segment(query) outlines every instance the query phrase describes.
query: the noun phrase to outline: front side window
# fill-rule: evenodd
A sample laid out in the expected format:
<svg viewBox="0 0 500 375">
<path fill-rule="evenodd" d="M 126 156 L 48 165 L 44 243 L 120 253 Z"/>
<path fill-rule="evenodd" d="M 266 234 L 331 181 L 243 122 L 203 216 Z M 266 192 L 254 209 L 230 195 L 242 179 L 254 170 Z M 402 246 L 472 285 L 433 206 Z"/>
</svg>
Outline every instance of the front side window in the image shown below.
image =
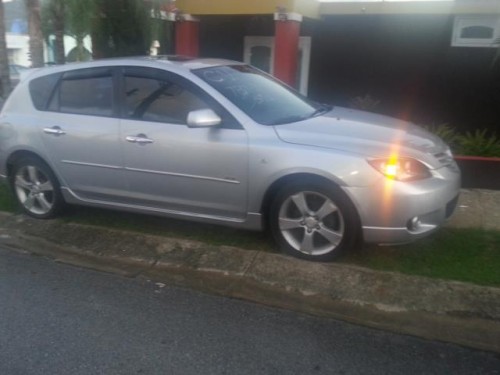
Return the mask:
<svg viewBox="0 0 500 375">
<path fill-rule="evenodd" d="M 275 125 L 299 121 L 326 112 L 329 108 L 317 104 L 308 100 L 260 71 L 249 66 L 240 65 L 232 66 L 219 66 L 194 70 L 194 73 L 217 90 L 256 122 L 266 125 Z"/>
<path fill-rule="evenodd" d="M 186 124 L 188 113 L 194 110 L 210 108 L 202 99 L 187 88 L 170 80 L 165 76 L 159 74 L 147 76 L 146 74 L 134 73 L 134 69 L 126 69 L 124 74 L 125 96 L 125 117 L 133 119 L 148 121 L 181 124 Z"/>
</svg>

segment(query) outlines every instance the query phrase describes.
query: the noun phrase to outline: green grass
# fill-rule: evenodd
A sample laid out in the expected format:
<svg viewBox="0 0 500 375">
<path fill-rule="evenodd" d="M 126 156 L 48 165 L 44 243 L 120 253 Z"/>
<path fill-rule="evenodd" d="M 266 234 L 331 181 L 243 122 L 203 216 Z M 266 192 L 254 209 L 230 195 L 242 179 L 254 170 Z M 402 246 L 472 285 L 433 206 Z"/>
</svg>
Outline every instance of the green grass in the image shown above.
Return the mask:
<svg viewBox="0 0 500 375">
<path fill-rule="evenodd" d="M 273 242 L 265 233 L 246 231 L 215 225 L 195 223 L 187 221 L 170 219 L 156 216 L 145 215 L 79 206 L 70 206 L 59 220 L 63 222 L 91 225 L 155 235 L 169 236 L 200 241 L 213 245 L 235 246 L 246 249 L 257 249 L 267 251 L 273 251 Z M 21 211 L 14 202 L 14 198 L 10 190 L 6 185 L 0 184 L 0 211 L 4 211 L 16 213 Z"/>
<path fill-rule="evenodd" d="M 63 221 L 83 224 L 104 226 L 109 228 L 132 231 L 148 234 L 175 237 L 200 241 L 212 245 L 234 246 L 246 249 L 257 249 L 267 251 L 273 251 L 273 244 L 270 238 L 264 233 L 247 231 L 215 225 L 189 222 L 190 221 L 177 220 L 160 217 L 107 210 L 85 207 L 75 207 L 71 211 L 62 218 Z"/>
<path fill-rule="evenodd" d="M 432 236 L 409 245 L 387 247 L 367 246 L 360 250 L 351 252 L 338 262 L 356 265 L 378 270 L 391 271 L 407 274 L 462 281 L 483 285 L 500 287 L 500 231 L 476 229 L 443 228 Z M 83 207 L 74 207 L 60 219 L 64 222 L 78 223 L 164 236 L 171 236 L 205 242 L 211 245 L 223 245 L 272 252 L 277 251 L 269 236 L 263 233 L 246 231 L 212 225 L 195 223 L 158 217 Z M 0 210 L 14 212 L 18 210 L 13 202 L 12 196 L 7 187 L 2 185 L 0 189 Z"/>
<path fill-rule="evenodd" d="M 14 212 L 18 209 L 13 196 L 10 190 L 6 184 L 4 184 L 0 183 L 0 210 L 3 211 L 10 212 Z"/>
<path fill-rule="evenodd" d="M 436 233 L 429 237 L 411 244 L 400 246 L 383 247 L 377 246 L 367 246 L 362 250 L 349 254 L 340 261 L 346 263 L 353 264 L 379 270 L 392 271 L 413 275 L 469 282 L 482 285 L 500 286 L 500 231 L 467 228 L 469 229 L 443 228 Z"/>
</svg>

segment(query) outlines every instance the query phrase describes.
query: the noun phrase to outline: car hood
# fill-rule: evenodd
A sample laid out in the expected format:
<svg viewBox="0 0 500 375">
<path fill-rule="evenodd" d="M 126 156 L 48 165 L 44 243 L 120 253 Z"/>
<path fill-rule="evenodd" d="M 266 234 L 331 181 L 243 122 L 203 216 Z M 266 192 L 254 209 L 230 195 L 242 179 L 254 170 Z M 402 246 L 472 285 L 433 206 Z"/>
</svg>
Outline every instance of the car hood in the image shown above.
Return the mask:
<svg viewBox="0 0 500 375">
<path fill-rule="evenodd" d="M 430 166 L 437 167 L 445 163 L 445 159 L 451 159 L 448 148 L 441 139 L 417 126 L 405 121 L 377 114 L 340 107 L 336 107 L 326 114 L 298 122 L 275 126 L 275 130 L 279 138 L 284 142 L 333 149 L 362 155 L 366 157 L 386 157 L 395 153 L 401 156 L 413 157 L 425 162 Z"/>
</svg>

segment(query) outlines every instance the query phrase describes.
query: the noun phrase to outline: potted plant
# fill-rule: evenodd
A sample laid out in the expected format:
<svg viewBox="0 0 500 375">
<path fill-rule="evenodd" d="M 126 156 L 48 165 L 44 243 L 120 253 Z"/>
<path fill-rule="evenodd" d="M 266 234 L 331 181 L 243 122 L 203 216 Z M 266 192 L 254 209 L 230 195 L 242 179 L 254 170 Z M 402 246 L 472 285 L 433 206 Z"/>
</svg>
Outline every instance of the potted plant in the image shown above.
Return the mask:
<svg viewBox="0 0 500 375">
<path fill-rule="evenodd" d="M 462 172 L 462 186 L 465 188 L 479 188 L 500 190 L 500 140 L 494 133 L 490 134 L 485 129 L 467 133 L 457 136 L 457 140 L 458 146 L 455 158 Z"/>
<path fill-rule="evenodd" d="M 477 130 L 460 134 L 452 127 L 447 124 L 440 124 L 442 125 L 427 127 L 427 129 L 442 138 L 452 149 L 454 153 L 456 161 L 462 173 L 462 187 L 467 188 L 479 188 L 500 190 L 500 140 L 495 133 L 488 132 L 487 129 Z"/>
</svg>

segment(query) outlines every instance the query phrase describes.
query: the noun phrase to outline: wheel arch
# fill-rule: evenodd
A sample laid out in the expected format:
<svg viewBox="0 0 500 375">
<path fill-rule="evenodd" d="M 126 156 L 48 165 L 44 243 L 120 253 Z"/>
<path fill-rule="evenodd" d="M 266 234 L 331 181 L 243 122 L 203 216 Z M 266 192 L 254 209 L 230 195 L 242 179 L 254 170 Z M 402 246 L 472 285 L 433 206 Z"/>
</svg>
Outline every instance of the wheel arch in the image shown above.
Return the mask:
<svg viewBox="0 0 500 375">
<path fill-rule="evenodd" d="M 260 211 L 262 215 L 263 223 L 263 227 L 267 229 L 269 228 L 269 219 L 270 209 L 273 201 L 280 190 L 287 185 L 296 183 L 305 184 L 314 184 L 334 189 L 344 196 L 350 204 L 359 224 L 360 221 L 359 213 L 355 203 L 352 201 L 351 197 L 342 190 L 339 184 L 323 176 L 311 173 L 303 172 L 295 173 L 280 177 L 269 186 L 264 195 L 261 205 Z"/>
<path fill-rule="evenodd" d="M 47 219 L 55 217 L 64 209 L 66 203 L 61 192 L 59 180 L 48 163 L 36 153 L 26 150 L 17 150 L 7 157 L 6 166 L 6 173 L 9 185 L 18 203 L 24 212 L 30 216 L 40 219 Z M 18 171 L 23 174 L 27 171 L 20 169 L 25 167 L 34 168 L 28 173 L 29 177 L 27 181 L 23 176 L 24 182 L 17 182 Z"/>
<path fill-rule="evenodd" d="M 53 171 L 53 169 L 50 165 L 45 159 L 35 152 L 29 150 L 21 149 L 22 150 L 17 150 L 10 154 L 6 161 L 6 174 L 9 179 L 12 174 L 13 168 L 16 162 L 22 159 L 27 157 L 31 157 L 35 158 L 39 160 L 45 164 Z"/>
</svg>

